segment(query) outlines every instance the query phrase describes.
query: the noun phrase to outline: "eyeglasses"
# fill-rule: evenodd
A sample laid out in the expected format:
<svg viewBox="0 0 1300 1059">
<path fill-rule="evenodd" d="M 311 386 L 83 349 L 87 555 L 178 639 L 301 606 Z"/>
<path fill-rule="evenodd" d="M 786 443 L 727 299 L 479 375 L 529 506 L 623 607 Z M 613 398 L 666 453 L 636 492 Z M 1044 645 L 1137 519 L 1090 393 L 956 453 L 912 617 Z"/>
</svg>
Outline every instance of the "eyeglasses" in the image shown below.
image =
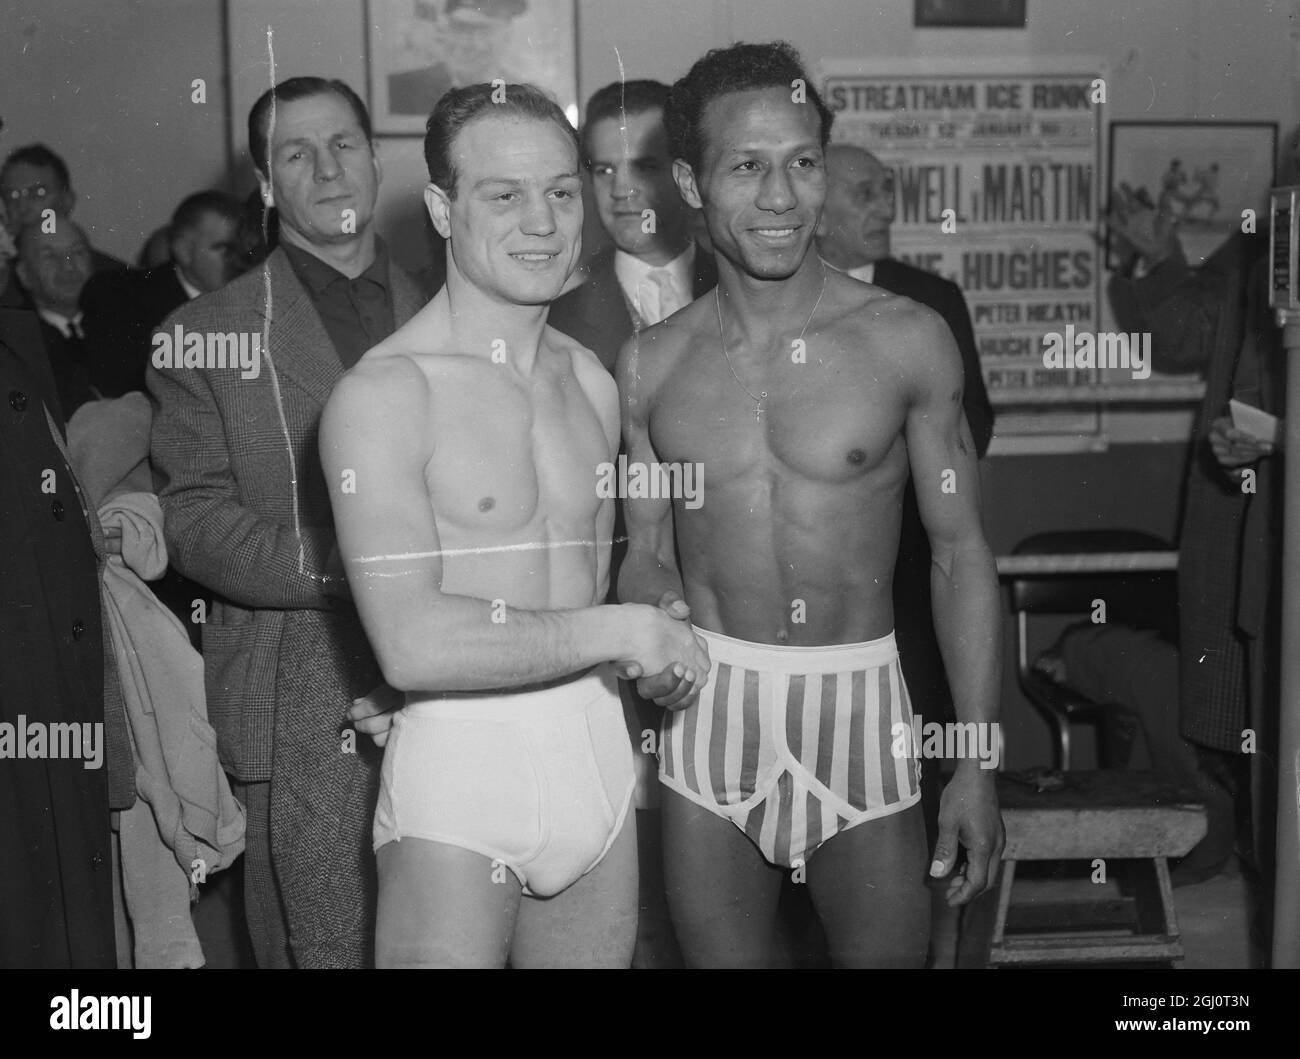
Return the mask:
<svg viewBox="0 0 1300 1059">
<path fill-rule="evenodd" d="M 27 187 L 10 190 L 3 193 L 5 198 L 15 202 L 30 198 L 43 199 L 51 192 L 44 184 L 38 183 Z"/>
</svg>

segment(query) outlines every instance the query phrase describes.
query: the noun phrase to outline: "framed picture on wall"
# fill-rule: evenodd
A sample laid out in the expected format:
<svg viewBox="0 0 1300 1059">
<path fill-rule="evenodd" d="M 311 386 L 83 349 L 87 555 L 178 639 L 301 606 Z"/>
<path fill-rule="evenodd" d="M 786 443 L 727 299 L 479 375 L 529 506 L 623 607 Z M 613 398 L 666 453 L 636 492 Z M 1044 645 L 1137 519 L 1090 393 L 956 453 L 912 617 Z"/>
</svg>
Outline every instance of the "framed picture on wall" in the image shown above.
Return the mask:
<svg viewBox="0 0 1300 1059">
<path fill-rule="evenodd" d="M 1241 229 L 1243 210 L 1252 209 L 1267 216 L 1267 194 L 1274 181 L 1278 127 L 1274 122 L 1113 122 L 1110 126 L 1108 191 L 1111 202 L 1125 189 L 1142 204 L 1167 212 L 1176 219 L 1180 241 L 1191 266 L 1201 265 L 1230 234 Z M 1107 268 L 1119 268 L 1120 240 L 1108 237 Z"/>
<path fill-rule="evenodd" d="M 915 0 L 915 27 L 942 28 L 971 27 L 999 28 L 1024 28 L 1026 23 L 1026 0 Z"/>
<path fill-rule="evenodd" d="M 367 0 L 363 3 L 369 104 L 376 135 L 424 135 L 427 120 L 438 98 L 450 88 L 502 78 L 508 82 L 530 82 L 550 92 L 576 124 L 577 111 L 575 0 Z"/>
</svg>

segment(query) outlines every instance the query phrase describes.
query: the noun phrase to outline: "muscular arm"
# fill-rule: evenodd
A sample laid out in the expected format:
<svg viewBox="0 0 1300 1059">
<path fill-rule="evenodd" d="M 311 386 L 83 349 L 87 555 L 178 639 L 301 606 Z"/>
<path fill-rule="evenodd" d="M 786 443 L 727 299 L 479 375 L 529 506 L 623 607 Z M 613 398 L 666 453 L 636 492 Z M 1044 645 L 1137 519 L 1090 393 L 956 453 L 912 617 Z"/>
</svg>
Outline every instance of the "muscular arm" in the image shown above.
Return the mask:
<svg viewBox="0 0 1300 1059">
<path fill-rule="evenodd" d="M 921 519 L 929 538 L 932 556 L 931 585 L 936 635 L 952 687 L 956 715 L 961 723 L 991 724 L 997 721 L 1001 684 L 1001 619 L 995 561 L 982 533 L 979 503 L 979 480 L 973 441 L 963 413 L 961 362 L 947 328 L 932 314 L 919 315 L 910 326 L 912 399 L 906 419 L 906 439 Z M 994 769 L 981 769 L 978 759 L 961 759 L 941 804 L 940 833 L 931 874 L 944 875 L 954 866 L 958 838 L 968 852 L 966 879 L 950 884 L 949 903 L 962 903 L 979 894 L 991 882 L 1001 847 L 1002 831 L 993 788 Z"/>
<path fill-rule="evenodd" d="M 517 686 L 558 677 L 609 660 L 620 662 L 657 660 L 662 649 L 654 634 L 669 622 L 654 624 L 654 611 L 643 607 L 602 606 L 547 611 L 506 608 L 504 621 L 495 621 L 492 602 L 442 591 L 441 543 L 423 472 L 432 450 L 421 425 L 429 423 L 431 405 L 427 381 L 414 363 L 395 357 L 350 374 L 335 389 L 321 423 L 321 450 L 345 569 L 359 614 L 388 683 L 401 691 L 469 691 Z M 355 472 L 355 493 L 342 493 L 343 470 Z"/>
<path fill-rule="evenodd" d="M 963 406 L 975 447 L 976 457 L 981 459 L 987 451 L 993 434 L 994 414 L 984 381 L 970 314 L 961 289 L 954 283 L 943 281 L 940 293 L 932 307 L 940 312 L 951 331 L 961 358 L 964 377 Z"/>
<path fill-rule="evenodd" d="M 263 608 L 328 609 L 333 595 L 345 594 L 346 586 L 336 580 L 334 589 L 322 577 L 334 543 L 333 532 L 321 527 L 303 527 L 300 538 L 291 526 L 263 517 L 240 502 L 227 444 L 226 429 L 204 371 L 193 369 L 159 370 L 150 366 L 146 381 L 157 405 L 151 433 L 151 458 L 157 477 L 167 543 L 172 562 L 185 576 L 242 606 Z"/>
<path fill-rule="evenodd" d="M 624 510 L 629 540 L 627 554 L 621 569 L 618 588 L 620 599 L 658 605 L 666 593 L 675 593 L 678 598 L 684 598 L 682 579 L 676 563 L 672 503 L 670 498 L 624 500 Z M 640 371 L 645 364 L 645 351 L 639 348 L 645 339 L 635 336 L 624 345 L 618 359 L 616 373 L 623 416 L 623 432 L 629 465 L 637 462 L 648 466 L 659 461 L 649 438 L 648 416 L 655 379 L 650 372 Z"/>
<path fill-rule="evenodd" d="M 956 675 L 953 691 L 957 716 L 962 721 L 995 722 L 1000 691 L 1001 619 L 995 561 L 981 530 L 979 502 L 979 478 L 973 442 L 963 414 L 961 361 L 941 321 L 930 314 L 915 322 L 914 397 L 906 419 L 906 437 L 920 515 L 930 541 L 932 557 L 931 583 L 936 632 L 947 671 Z"/>
</svg>

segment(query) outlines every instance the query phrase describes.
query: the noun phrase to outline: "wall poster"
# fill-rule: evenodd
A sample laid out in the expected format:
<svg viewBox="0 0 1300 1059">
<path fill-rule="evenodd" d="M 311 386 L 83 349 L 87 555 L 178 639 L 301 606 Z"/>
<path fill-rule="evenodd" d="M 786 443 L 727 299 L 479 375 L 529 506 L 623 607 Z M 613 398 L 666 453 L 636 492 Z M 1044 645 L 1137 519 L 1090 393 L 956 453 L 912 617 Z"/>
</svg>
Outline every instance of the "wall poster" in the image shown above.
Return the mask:
<svg viewBox="0 0 1300 1059">
<path fill-rule="evenodd" d="M 833 140 L 865 146 L 895 171 L 896 217 L 891 236 L 894 256 L 952 279 L 966 293 L 989 395 L 1032 396 L 1034 389 L 1085 386 L 1101 381 L 1098 367 L 1045 367 L 1044 351 L 1052 333 L 1060 337 L 1101 328 L 1100 162 L 1103 97 L 1098 91 L 1103 65 L 1097 60 L 1037 58 L 958 61 L 928 58 L 899 65 L 828 59 L 821 64 L 826 102 L 836 113 Z M 1007 451 L 1008 439 L 1027 439 L 1010 450 L 1039 451 L 1103 447 L 1100 409 L 1085 403 L 1044 405 L 1042 410 L 998 408 L 996 451 Z"/>
</svg>

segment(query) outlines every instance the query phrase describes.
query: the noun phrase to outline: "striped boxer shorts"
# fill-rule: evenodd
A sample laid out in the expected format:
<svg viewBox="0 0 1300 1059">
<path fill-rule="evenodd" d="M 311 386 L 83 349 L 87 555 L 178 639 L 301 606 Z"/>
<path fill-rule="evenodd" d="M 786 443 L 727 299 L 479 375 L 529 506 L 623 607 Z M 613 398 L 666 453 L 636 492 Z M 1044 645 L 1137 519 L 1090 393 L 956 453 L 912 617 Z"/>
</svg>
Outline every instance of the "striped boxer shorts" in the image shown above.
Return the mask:
<svg viewBox="0 0 1300 1059">
<path fill-rule="evenodd" d="M 897 739 L 900 724 L 911 732 L 912 714 L 893 633 L 867 643 L 797 647 L 753 643 L 696 628 L 708 645 L 713 668 L 696 704 L 685 710 L 665 714 L 659 749 L 659 780 L 672 790 L 733 823 L 748 835 L 769 862 L 789 868 L 803 864 L 818 847 L 841 830 L 906 809 L 920 800 L 920 767 L 912 739 Z M 892 751 L 901 745 L 905 753 L 896 757 Z"/>
</svg>

